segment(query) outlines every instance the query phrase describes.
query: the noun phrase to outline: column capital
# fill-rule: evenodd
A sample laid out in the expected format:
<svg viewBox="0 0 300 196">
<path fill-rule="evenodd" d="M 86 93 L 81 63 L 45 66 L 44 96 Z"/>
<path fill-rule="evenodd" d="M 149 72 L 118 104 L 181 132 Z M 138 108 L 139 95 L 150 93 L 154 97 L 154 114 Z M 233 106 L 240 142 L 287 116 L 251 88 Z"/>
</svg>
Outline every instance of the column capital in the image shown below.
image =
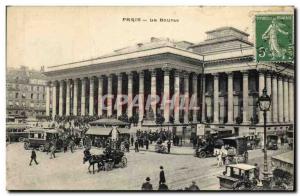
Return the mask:
<svg viewBox="0 0 300 196">
<path fill-rule="evenodd" d="M 100 75 L 96 77 L 99 79 L 103 79 L 101 80 L 105 79 L 106 76 L 104 75 Z"/>
<path fill-rule="evenodd" d="M 170 74 L 168 73 L 172 70 L 171 69 L 168 65 L 164 65 L 162 68 L 162 69 L 164 72 L 164 74 Z"/>
<path fill-rule="evenodd" d="M 122 81 L 123 74 L 125 73 L 121 72 L 116 74 L 119 81 L 120 78 Z"/>
<path fill-rule="evenodd" d="M 219 75 L 219 73 L 212 73 L 211 75 L 214 77 L 218 77 Z"/>
<path fill-rule="evenodd" d="M 112 79 L 115 74 L 111 73 L 107 76 L 109 78 L 107 79 Z"/>
<path fill-rule="evenodd" d="M 150 69 L 149 70 L 151 74 L 151 76 L 156 76 L 157 72 L 158 71 L 154 68 Z"/>
<path fill-rule="evenodd" d="M 145 70 L 141 70 L 137 71 L 137 73 L 139 76 L 140 77 L 144 77 L 145 73 Z"/>
<path fill-rule="evenodd" d="M 278 80 L 282 80 L 283 78 L 283 76 L 282 75 L 278 75 Z"/>
<path fill-rule="evenodd" d="M 283 78 L 284 83 L 285 82 L 288 82 L 289 81 L 289 77 L 287 76 Z"/>
<path fill-rule="evenodd" d="M 190 73 L 186 71 L 182 71 L 183 78 L 185 79 L 189 78 L 189 75 Z"/>
<path fill-rule="evenodd" d="M 66 81 L 64 80 L 60 80 L 59 83 L 60 85 L 64 85 L 62 84 Z"/>
<path fill-rule="evenodd" d="M 227 74 L 228 77 L 233 77 L 233 72 L 231 71 L 226 72 L 224 73 Z"/>
<path fill-rule="evenodd" d="M 292 77 L 288 77 L 288 81 L 289 83 L 293 83 L 294 82 L 294 78 Z"/>
<path fill-rule="evenodd" d="M 245 76 L 249 75 L 249 70 L 242 70 L 241 72 L 243 76 Z"/>
<path fill-rule="evenodd" d="M 196 73 L 192 73 L 192 78 L 193 80 L 197 80 L 198 78 L 198 74 Z"/>
</svg>

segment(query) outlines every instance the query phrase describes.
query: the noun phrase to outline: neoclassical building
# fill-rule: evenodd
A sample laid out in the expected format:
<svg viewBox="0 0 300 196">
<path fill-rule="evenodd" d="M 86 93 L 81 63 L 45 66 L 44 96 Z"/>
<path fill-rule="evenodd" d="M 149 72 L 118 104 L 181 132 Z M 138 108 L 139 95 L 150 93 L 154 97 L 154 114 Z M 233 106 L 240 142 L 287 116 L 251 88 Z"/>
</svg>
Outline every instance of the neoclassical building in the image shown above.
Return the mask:
<svg viewBox="0 0 300 196">
<path fill-rule="evenodd" d="M 47 67 L 45 74 L 48 78 L 48 84 L 46 90 L 46 114 L 52 116 L 79 115 L 119 116 L 125 113 L 130 117 L 134 115 L 139 115 L 139 121 L 143 122 L 146 112 L 145 108 L 149 95 L 152 99 L 150 103 L 154 116 L 160 114 L 165 118 L 165 122 L 173 122 L 177 124 L 193 124 L 201 122 L 211 126 L 228 127 L 241 135 L 261 131 L 263 117 L 257 106 L 257 100 L 265 87 L 272 99 L 271 108 L 267 115 L 268 129 L 274 131 L 286 129 L 294 123 L 294 65 L 290 63 L 255 63 L 255 48 L 248 40 L 248 34 L 232 27 L 223 27 L 207 32 L 207 39 L 197 44 L 184 41 L 175 42 L 168 39 L 153 38 L 147 43 L 139 43 L 133 46 L 114 51 L 110 54 L 98 58 Z M 188 109 L 189 100 L 181 102 L 182 98 L 191 99 L 198 109 Z M 120 95 L 128 95 L 128 103 L 123 105 Z M 171 98 L 178 97 L 166 103 L 158 97 Z M 139 97 L 137 104 L 129 104 L 134 102 L 135 97 Z M 178 107 L 183 103 L 184 108 Z M 172 103 L 174 107 L 170 107 Z"/>
</svg>

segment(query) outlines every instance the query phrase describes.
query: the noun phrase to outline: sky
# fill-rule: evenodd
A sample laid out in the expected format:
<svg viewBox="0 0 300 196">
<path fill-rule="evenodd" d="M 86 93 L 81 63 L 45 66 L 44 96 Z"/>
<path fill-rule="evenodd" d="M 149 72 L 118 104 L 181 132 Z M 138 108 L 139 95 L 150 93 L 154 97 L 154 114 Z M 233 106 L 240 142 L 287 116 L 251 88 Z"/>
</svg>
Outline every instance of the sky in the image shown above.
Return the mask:
<svg viewBox="0 0 300 196">
<path fill-rule="evenodd" d="M 41 66 L 45 67 L 67 63 L 98 57 L 110 53 L 114 50 L 137 44 L 138 43 L 150 41 L 150 37 L 167 37 L 173 40 L 180 41 L 184 40 L 194 43 L 198 43 L 206 39 L 206 31 L 225 26 L 231 26 L 237 28 L 250 34 L 250 41 L 253 42 L 254 26 L 254 15 L 257 13 L 291 11 L 291 8 L 283 7 L 29 7 L 13 6 L 7 8 L 7 51 L 6 55 L 8 67 L 18 67 L 22 65 L 39 70 Z M 155 18 L 178 19 L 180 22 L 149 22 L 150 18 Z M 129 22 L 123 21 L 123 18 L 138 18 L 145 19 L 148 21 L 134 22 Z"/>
</svg>

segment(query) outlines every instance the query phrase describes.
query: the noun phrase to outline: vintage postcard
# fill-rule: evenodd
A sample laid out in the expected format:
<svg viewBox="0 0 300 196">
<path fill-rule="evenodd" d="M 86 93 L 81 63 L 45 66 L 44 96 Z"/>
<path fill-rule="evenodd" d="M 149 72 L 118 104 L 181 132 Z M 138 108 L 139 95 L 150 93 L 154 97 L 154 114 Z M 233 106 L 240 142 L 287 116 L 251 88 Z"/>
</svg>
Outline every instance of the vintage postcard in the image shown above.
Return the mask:
<svg viewBox="0 0 300 196">
<path fill-rule="evenodd" d="M 295 152 L 294 145 L 296 93 L 295 66 L 295 8 L 291 6 L 237 7 L 213 6 L 136 7 L 64 6 L 8 6 L 6 10 L 7 49 L 6 82 L 6 186 L 9 191 L 35 190 L 136 191 L 295 191 Z"/>
</svg>

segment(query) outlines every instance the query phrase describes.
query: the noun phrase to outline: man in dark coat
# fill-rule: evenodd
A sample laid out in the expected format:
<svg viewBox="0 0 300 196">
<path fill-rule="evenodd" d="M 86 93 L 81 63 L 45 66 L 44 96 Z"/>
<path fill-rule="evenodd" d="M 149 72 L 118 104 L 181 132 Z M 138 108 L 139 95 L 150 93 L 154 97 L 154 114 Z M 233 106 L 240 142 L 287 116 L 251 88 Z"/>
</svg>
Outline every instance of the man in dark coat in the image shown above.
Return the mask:
<svg viewBox="0 0 300 196">
<path fill-rule="evenodd" d="M 139 152 L 139 145 L 137 139 L 135 142 L 135 152 Z"/>
<path fill-rule="evenodd" d="M 37 166 L 38 164 L 38 162 L 36 160 L 36 154 L 35 149 L 33 149 L 31 155 L 31 160 L 29 166 L 31 166 L 33 160 L 36 164 Z"/>
<path fill-rule="evenodd" d="M 189 185 L 191 186 L 187 189 L 191 191 L 196 191 L 200 190 L 198 186 L 196 185 L 195 181 L 192 181 L 192 185 Z"/>
<path fill-rule="evenodd" d="M 168 154 L 169 153 L 170 153 L 171 144 L 170 139 L 167 143 Z"/>
<path fill-rule="evenodd" d="M 160 171 L 161 169 L 160 174 L 160 176 L 159 185 L 166 182 L 165 176 L 163 168 L 163 166 L 160 166 Z"/>
<path fill-rule="evenodd" d="M 161 191 L 165 191 L 169 190 L 168 187 L 165 183 L 161 183 L 159 186 L 158 190 Z"/>
<path fill-rule="evenodd" d="M 149 140 L 147 139 L 145 140 L 146 150 L 148 150 L 149 146 Z"/>
<path fill-rule="evenodd" d="M 146 182 L 142 184 L 142 190 L 149 191 L 149 190 L 153 190 L 152 184 L 150 183 L 150 179 L 148 176 L 146 179 Z"/>
<path fill-rule="evenodd" d="M 133 146 L 134 142 L 134 138 L 132 136 L 131 138 L 131 146 Z"/>
</svg>

